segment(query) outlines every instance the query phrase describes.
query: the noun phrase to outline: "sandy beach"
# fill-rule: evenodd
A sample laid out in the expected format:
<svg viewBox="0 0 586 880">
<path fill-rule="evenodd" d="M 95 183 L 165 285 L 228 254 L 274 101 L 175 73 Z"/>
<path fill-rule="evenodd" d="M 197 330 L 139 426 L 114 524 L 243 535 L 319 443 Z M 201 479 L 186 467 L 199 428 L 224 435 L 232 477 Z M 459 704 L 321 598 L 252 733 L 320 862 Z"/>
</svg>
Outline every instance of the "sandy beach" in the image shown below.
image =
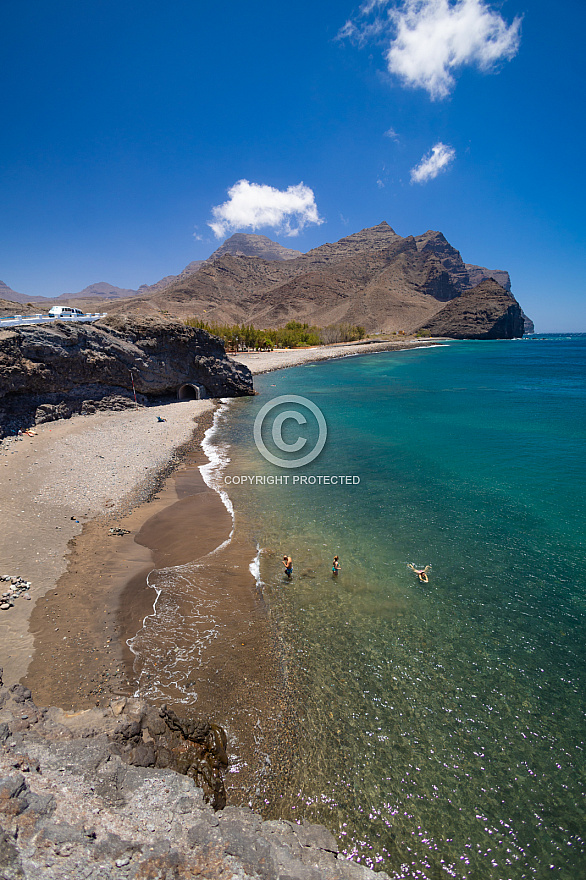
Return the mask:
<svg viewBox="0 0 586 880">
<path fill-rule="evenodd" d="M 232 740 L 237 778 L 227 784 L 242 794 L 254 788 L 254 756 L 262 740 L 265 753 L 272 753 L 286 728 L 287 701 L 269 615 L 247 568 L 257 549 L 237 539 L 207 558 L 229 535 L 233 522 L 219 495 L 204 483 L 198 467 L 207 461 L 200 444 L 205 431 L 212 423 L 216 401 L 187 401 L 164 406 L 79 417 L 38 426 L 36 434 L 0 443 L 0 516 L 4 525 L 0 539 L 1 574 L 20 577 L 31 583 L 31 588 L 0 614 L 0 662 L 7 685 L 20 681 L 32 689 L 37 703 L 72 710 L 107 704 L 114 696 L 135 693 L 139 676 L 145 689 L 161 667 L 136 659 L 126 643 L 141 630 L 144 617 L 151 614 L 155 595 L 146 576 L 168 566 L 201 565 L 197 586 L 205 606 L 213 610 L 220 636 L 208 645 L 190 685 L 198 713 L 226 724 Z M 409 347 L 417 340 L 367 345 L 347 344 L 308 349 L 239 354 L 236 359 L 258 374 L 314 361 Z M 162 658 L 181 648 L 163 633 L 156 646 Z M 206 638 L 195 619 L 188 633 L 192 643 Z M 173 687 L 164 696 L 173 705 Z M 123 529 L 123 534 L 110 535 L 111 528 Z"/>
<path fill-rule="evenodd" d="M 0 516 L 3 526 L 0 536 L 0 575 L 22 577 L 32 586 L 10 609 L 0 611 L 1 664 L 6 683 L 28 680 L 40 701 L 72 706 L 107 696 L 109 690 L 131 685 L 124 671 L 131 672 L 131 659 L 125 643 L 152 605 L 152 592 L 138 588 L 156 562 L 154 554 L 164 529 L 158 515 L 179 501 L 176 481 L 163 479 L 175 454 L 184 446 L 198 465 L 206 461 L 199 444 L 210 423 L 217 401 L 206 400 L 75 417 L 38 426 L 35 435 L 0 442 Z M 420 339 L 388 342 L 338 344 L 307 349 L 241 353 L 234 357 L 256 374 L 316 361 L 422 345 Z M 225 540 L 230 528 L 229 517 L 218 496 L 204 484 L 198 470 L 191 470 L 182 494 L 198 495 L 198 527 L 207 533 L 200 548 L 208 552 Z M 100 659 L 100 684 L 88 689 L 85 679 L 92 677 L 79 661 L 81 646 Z M 175 547 L 167 556 L 177 564 L 203 554 Z M 129 533 L 111 537 L 109 528 L 121 527 Z M 148 519 L 152 521 L 142 538 L 135 539 Z M 119 608 L 122 595 L 133 599 Z"/>
<path fill-rule="evenodd" d="M 326 360 L 390 351 L 395 351 L 438 344 L 438 340 L 420 339 L 407 337 L 393 341 L 384 341 L 380 342 L 371 340 L 311 347 L 300 349 L 276 349 L 272 351 L 262 352 L 230 353 L 233 359 L 247 366 L 253 374 L 259 374 L 294 366 Z"/>
<path fill-rule="evenodd" d="M 21 440 L 4 440 L 0 445 L 0 519 L 3 525 L 0 535 L 0 575 L 21 576 L 32 584 L 27 599 L 17 598 L 13 607 L 0 612 L 1 665 L 7 684 L 23 679 L 33 658 L 34 642 L 29 627 L 32 612 L 42 598 L 54 588 L 67 568 L 69 556 L 85 530 L 105 535 L 112 549 L 118 548 L 118 555 L 129 557 L 122 568 L 130 571 L 150 563 L 149 551 L 125 537 L 110 537 L 107 531 L 149 497 L 175 452 L 192 438 L 197 421 L 212 414 L 214 401 L 188 401 L 165 406 L 79 417 L 38 426 L 36 436 L 23 435 Z M 71 628 L 65 626 L 61 642 Z M 167 421 L 157 422 L 159 415 Z M 135 512 L 137 523 L 141 517 Z"/>
</svg>

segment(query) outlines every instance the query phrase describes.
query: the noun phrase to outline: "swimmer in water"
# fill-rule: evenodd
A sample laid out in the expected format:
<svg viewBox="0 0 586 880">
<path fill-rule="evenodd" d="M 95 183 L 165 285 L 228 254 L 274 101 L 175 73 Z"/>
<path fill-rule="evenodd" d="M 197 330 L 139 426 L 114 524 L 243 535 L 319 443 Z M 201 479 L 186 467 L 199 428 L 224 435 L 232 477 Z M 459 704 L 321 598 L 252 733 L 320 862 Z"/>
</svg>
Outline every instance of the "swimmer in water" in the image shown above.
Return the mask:
<svg viewBox="0 0 586 880">
<path fill-rule="evenodd" d="M 412 563 L 407 566 L 412 569 L 422 583 L 428 583 L 428 579 L 427 572 L 431 569 L 431 565 L 427 565 L 422 569 L 416 569 Z"/>
<path fill-rule="evenodd" d="M 285 568 L 285 572 L 288 578 L 291 579 L 293 568 L 292 558 L 288 555 L 284 555 L 282 561 Z"/>
<path fill-rule="evenodd" d="M 340 570 L 339 557 L 336 555 L 333 560 L 332 567 L 332 572 L 333 576 L 337 576 L 337 575 Z"/>
</svg>

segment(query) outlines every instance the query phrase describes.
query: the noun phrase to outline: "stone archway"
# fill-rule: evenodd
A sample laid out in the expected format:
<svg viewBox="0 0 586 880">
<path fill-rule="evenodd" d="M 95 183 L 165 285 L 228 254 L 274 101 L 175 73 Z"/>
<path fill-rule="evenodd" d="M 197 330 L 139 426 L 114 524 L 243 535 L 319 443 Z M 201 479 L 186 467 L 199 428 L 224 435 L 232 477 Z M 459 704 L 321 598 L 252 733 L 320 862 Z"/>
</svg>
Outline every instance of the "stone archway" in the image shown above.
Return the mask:
<svg viewBox="0 0 586 880">
<path fill-rule="evenodd" d="M 177 395 L 177 400 L 199 400 L 207 397 L 206 389 L 202 386 L 194 383 L 185 383 L 178 388 Z"/>
</svg>

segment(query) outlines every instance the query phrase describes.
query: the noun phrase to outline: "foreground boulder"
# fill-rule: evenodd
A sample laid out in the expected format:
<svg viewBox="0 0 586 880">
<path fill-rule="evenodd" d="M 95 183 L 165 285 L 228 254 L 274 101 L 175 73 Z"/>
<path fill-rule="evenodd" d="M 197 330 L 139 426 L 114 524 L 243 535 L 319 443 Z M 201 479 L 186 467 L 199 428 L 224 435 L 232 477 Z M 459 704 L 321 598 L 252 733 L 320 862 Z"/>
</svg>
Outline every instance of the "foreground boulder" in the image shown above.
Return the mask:
<svg viewBox="0 0 586 880">
<path fill-rule="evenodd" d="M 166 399 L 239 396 L 253 393 L 252 377 L 248 368 L 233 361 L 226 354 L 222 341 L 202 330 L 188 327 L 178 321 L 163 321 L 157 318 L 137 319 L 117 316 L 95 324 L 83 324 L 58 321 L 50 324 L 25 326 L 0 332 L 0 428 L 7 430 L 69 416 L 74 413 L 92 412 L 96 408 L 120 408 L 134 404 L 135 391 L 139 403 L 162 402 Z"/>
<path fill-rule="evenodd" d="M 170 753 L 174 735 L 184 738 L 179 753 L 194 746 L 207 749 L 205 763 L 224 762 L 223 737 L 208 724 L 182 720 L 165 709 L 157 710 L 133 699 L 113 701 L 109 708 L 68 714 L 59 709 L 39 709 L 33 702 L 30 690 L 19 684 L 2 688 L 0 677 L 0 877 L 4 880 L 122 880 L 186 880 L 198 877 L 213 880 L 388 880 L 388 874 L 374 872 L 339 855 L 337 841 L 324 826 L 278 820 L 265 821 L 248 809 L 214 803 L 213 794 L 196 771 L 182 774 L 156 764 L 156 757 L 165 739 Z"/>
<path fill-rule="evenodd" d="M 435 315 L 418 329 L 422 331 L 430 332 L 432 336 L 450 337 L 456 339 L 509 339 L 522 337 L 525 329 L 524 317 L 520 306 L 513 295 L 492 279 L 485 279 L 473 289 L 463 293 L 449 302 Z"/>
</svg>

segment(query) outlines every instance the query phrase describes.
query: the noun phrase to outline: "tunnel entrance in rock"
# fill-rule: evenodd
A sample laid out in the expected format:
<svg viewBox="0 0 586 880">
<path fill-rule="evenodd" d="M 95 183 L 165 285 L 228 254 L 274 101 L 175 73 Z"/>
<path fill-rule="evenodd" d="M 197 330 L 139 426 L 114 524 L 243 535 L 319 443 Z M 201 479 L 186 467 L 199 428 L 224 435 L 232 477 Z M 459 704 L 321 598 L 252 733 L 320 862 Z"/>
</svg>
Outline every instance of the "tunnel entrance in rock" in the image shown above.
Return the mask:
<svg viewBox="0 0 586 880">
<path fill-rule="evenodd" d="M 178 400 L 200 400 L 207 396 L 204 387 L 197 384 L 191 383 L 187 383 L 180 386 L 177 393 Z"/>
</svg>

